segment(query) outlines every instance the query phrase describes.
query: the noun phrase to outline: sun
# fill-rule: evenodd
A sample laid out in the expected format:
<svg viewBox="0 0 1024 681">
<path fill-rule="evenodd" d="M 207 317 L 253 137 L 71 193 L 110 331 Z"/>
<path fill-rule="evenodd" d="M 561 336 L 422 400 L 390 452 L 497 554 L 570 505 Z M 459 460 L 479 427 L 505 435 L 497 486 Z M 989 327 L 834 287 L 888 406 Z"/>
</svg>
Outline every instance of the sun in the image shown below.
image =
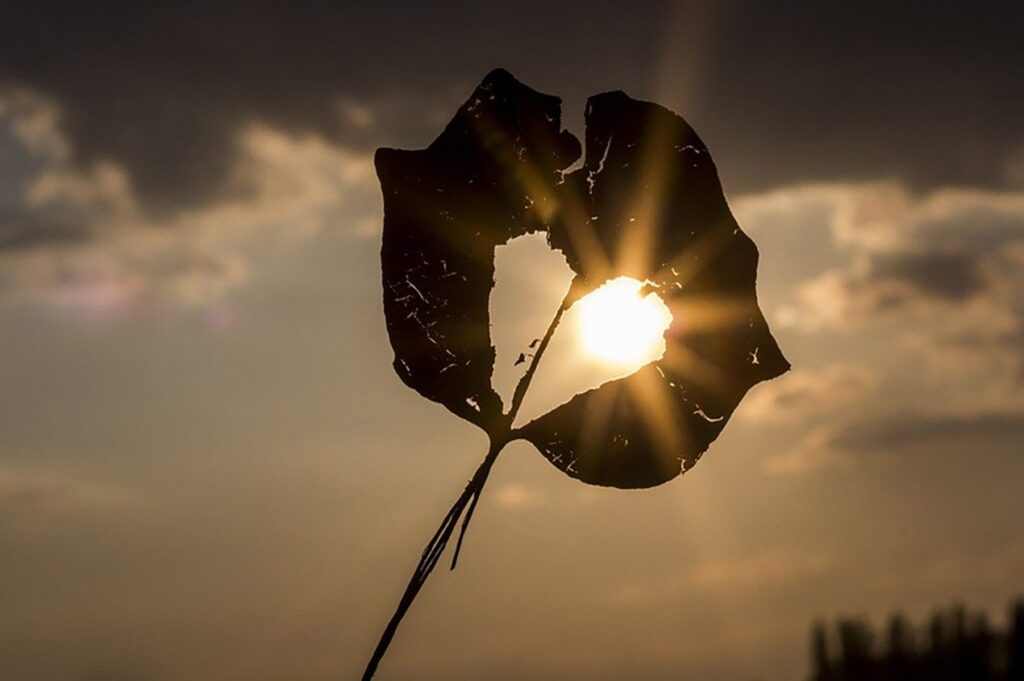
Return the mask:
<svg viewBox="0 0 1024 681">
<path fill-rule="evenodd" d="M 578 302 L 578 330 L 580 341 L 585 352 L 607 363 L 620 366 L 629 365 L 641 365 L 659 358 L 664 354 L 665 346 L 664 333 L 672 322 L 672 314 L 659 296 L 653 292 L 642 296 L 643 283 L 635 279 L 621 276 L 604 284 Z"/>
</svg>

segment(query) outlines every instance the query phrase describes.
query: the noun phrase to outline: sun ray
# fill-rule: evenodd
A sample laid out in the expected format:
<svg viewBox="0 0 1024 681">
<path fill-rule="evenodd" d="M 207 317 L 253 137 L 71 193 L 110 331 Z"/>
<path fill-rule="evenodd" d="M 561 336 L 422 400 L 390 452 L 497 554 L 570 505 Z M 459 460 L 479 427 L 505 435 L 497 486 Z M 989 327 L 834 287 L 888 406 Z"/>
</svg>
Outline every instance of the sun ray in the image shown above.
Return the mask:
<svg viewBox="0 0 1024 681">
<path fill-rule="evenodd" d="M 709 392 L 720 396 L 724 399 L 741 390 L 741 386 L 737 380 L 710 361 L 702 357 L 679 341 L 669 339 L 665 355 L 658 363 L 665 371 L 685 382 L 690 382 Z"/>
<path fill-rule="evenodd" d="M 652 128 L 644 142 L 644 148 L 639 156 L 642 164 L 638 182 L 642 190 L 637 192 L 625 215 L 619 217 L 624 221 L 616 265 L 619 271 L 625 273 L 647 273 L 652 266 L 651 257 L 655 250 L 660 231 L 662 215 L 667 198 L 668 176 L 675 150 L 666 140 L 668 132 L 661 128 Z"/>
<path fill-rule="evenodd" d="M 690 451 L 690 441 L 689 434 L 686 430 L 686 420 L 678 418 L 673 401 L 672 388 L 654 372 L 642 371 L 630 377 L 626 383 L 630 390 L 630 396 L 637 405 L 636 411 L 645 423 L 659 454 L 659 461 L 675 461 L 683 452 Z"/>
<path fill-rule="evenodd" d="M 705 268 L 714 262 L 714 257 L 719 253 L 727 249 L 732 231 L 727 229 L 712 230 L 695 240 L 679 253 L 666 265 L 651 276 L 651 280 L 658 282 L 670 281 L 682 288 Z"/>
<path fill-rule="evenodd" d="M 498 162 L 513 170 L 512 176 L 532 202 L 526 209 L 536 215 L 538 225 L 549 225 L 556 220 L 563 226 L 575 252 L 579 255 L 583 270 L 590 279 L 600 281 L 608 277 L 612 270 L 610 259 L 592 225 L 590 215 L 582 198 L 569 186 L 559 183 L 552 187 L 550 174 L 542 171 L 533 163 L 515 156 L 511 150 L 516 148 L 515 140 L 511 140 L 502 128 L 485 116 L 485 114 L 472 119 L 481 138 L 490 137 L 503 140 L 503 144 L 494 144 L 492 153 L 498 154 Z"/>
<path fill-rule="evenodd" d="M 680 296 L 669 299 L 667 304 L 674 318 L 680 320 L 685 320 L 685 324 L 679 324 L 674 331 L 677 335 L 685 336 L 741 326 L 748 323 L 756 308 L 751 301 L 739 297 L 725 298 L 710 296 Z"/>
</svg>

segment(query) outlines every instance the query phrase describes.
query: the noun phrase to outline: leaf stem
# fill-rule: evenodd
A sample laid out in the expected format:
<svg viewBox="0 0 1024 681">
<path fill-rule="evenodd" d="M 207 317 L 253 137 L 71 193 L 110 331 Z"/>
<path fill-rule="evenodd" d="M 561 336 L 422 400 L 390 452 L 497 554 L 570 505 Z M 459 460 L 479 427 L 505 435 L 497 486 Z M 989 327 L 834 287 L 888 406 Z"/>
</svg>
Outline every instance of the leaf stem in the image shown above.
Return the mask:
<svg viewBox="0 0 1024 681">
<path fill-rule="evenodd" d="M 576 289 L 576 281 L 575 278 L 553 318 L 535 353 L 529 366 L 517 385 L 514 391 L 508 416 L 508 427 L 511 428 L 541 359 L 553 336 L 565 311 L 570 307 L 574 299 L 574 293 Z"/>
<path fill-rule="evenodd" d="M 540 361 L 556 330 L 564 313 L 571 305 L 578 287 L 577 280 L 574 279 L 549 325 L 526 371 L 517 384 L 514 391 L 509 411 L 505 416 L 503 422 L 503 432 L 499 435 L 504 444 L 498 448 L 490 462 L 486 459 L 478 473 L 484 472 L 479 487 L 474 494 L 464 517 L 454 552 L 450 569 L 455 570 L 462 543 L 493 462 L 505 444 L 512 439 L 511 434 L 512 427 Z"/>
<path fill-rule="evenodd" d="M 489 432 L 490 444 L 487 454 L 459 497 L 451 507 L 425 548 L 410 580 L 370 659 L 362 677 L 362 681 L 370 681 L 375 673 L 391 642 L 402 620 L 443 553 L 461 517 L 462 523 L 452 560 L 451 569 L 455 569 L 463 541 L 471 519 L 493 465 L 503 448 L 511 439 L 512 427 L 540 361 L 555 332 L 564 313 L 575 299 L 578 280 L 574 280 L 550 324 L 536 351 L 528 368 L 516 386 L 508 413 L 503 416 L 494 432 Z"/>
</svg>

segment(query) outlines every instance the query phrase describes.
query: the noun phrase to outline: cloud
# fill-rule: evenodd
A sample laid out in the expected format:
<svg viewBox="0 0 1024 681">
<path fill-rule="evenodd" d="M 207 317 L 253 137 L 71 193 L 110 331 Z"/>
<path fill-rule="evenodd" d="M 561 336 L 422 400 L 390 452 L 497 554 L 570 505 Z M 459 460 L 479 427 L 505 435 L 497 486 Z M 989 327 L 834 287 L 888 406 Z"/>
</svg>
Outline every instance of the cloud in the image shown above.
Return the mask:
<svg viewBox="0 0 1024 681">
<path fill-rule="evenodd" d="M 300 8 L 259 0 L 241 5 L 215 0 L 188 8 L 166 2 L 93 6 L 16 1 L 7 3 L 0 31 L 0 87 L 30 89 L 58 104 L 71 162 L 81 169 L 108 160 L 125 170 L 147 216 L 196 207 L 222 197 L 240 152 L 235 132 L 255 123 L 296 135 L 314 134 L 358 153 L 396 140 L 426 142 L 453 102 L 487 70 L 501 65 L 567 86 L 549 90 L 576 97 L 615 87 L 648 87 L 653 67 L 666 71 L 666 83 L 689 82 L 694 60 L 665 62 L 664 46 L 693 38 L 672 28 L 673 13 L 684 27 L 693 21 L 691 12 L 673 12 L 662 1 L 644 0 L 627 14 L 615 3 L 599 0 L 585 6 L 529 1 L 499 8 L 460 1 L 441 8 L 405 1 L 360 6 L 334 2 L 307 2 Z M 895 174 L 919 183 L 996 181 L 1011 167 L 1012 153 L 1024 147 L 1019 101 L 1011 87 L 1019 46 L 1013 7 L 986 14 L 955 6 L 858 7 L 795 5 L 784 8 L 743 1 L 722 9 L 714 30 L 700 36 L 703 69 L 699 99 L 688 92 L 634 92 L 692 108 L 713 127 L 727 132 L 715 152 L 746 161 L 732 170 L 733 183 L 769 185 L 814 177 L 845 178 Z M 872 50 L 863 50 L 863 35 L 872 35 Z"/>
<path fill-rule="evenodd" d="M 146 218 L 159 220 L 182 210 L 195 210 L 219 200 L 230 192 L 235 168 L 247 152 L 237 132 L 254 125 L 283 131 L 287 136 L 315 136 L 356 153 L 368 153 L 385 138 L 439 124 L 424 99 L 425 89 L 435 95 L 447 80 L 421 71 L 404 51 L 387 51 L 381 43 L 426 48 L 436 60 L 445 56 L 417 37 L 425 24 L 437 24 L 434 10 L 412 4 L 380 11 L 360 11 L 335 3 L 316 3 L 297 9 L 259 1 L 241 7 L 218 1 L 184 10 L 170 2 L 134 6 L 80 8 L 70 5 L 56 9 L 18 1 L 7 8 L 0 36 L 0 92 L 29 91 L 53 103 L 52 116 L 64 137 L 62 153 L 78 172 L 107 161 L 124 170 Z"/>
<path fill-rule="evenodd" d="M 822 551 L 793 548 L 776 547 L 737 557 L 719 558 L 703 562 L 686 571 L 658 578 L 650 578 L 622 585 L 611 594 L 615 603 L 631 605 L 675 599 L 688 594 L 722 594 L 790 586 L 825 573 L 832 567 L 832 559 Z"/>
<path fill-rule="evenodd" d="M 215 1 L 184 10 L 172 3 L 153 2 L 124 6 L 51 6 L 25 0 L 7 4 L 0 28 L 0 123 L 35 160 L 22 169 L 32 179 L 17 203 L 3 200 L 7 187 L 23 184 L 0 166 L 0 293 L 121 308 L 148 294 L 192 302 L 214 299 L 251 276 L 236 239 L 245 219 L 258 225 L 293 219 L 301 232 L 330 204 L 355 232 L 373 233 L 377 196 L 345 169 L 368 167 L 368 153 L 376 146 L 424 146 L 473 84 L 489 68 L 506 65 L 534 84 L 580 102 L 592 92 L 621 86 L 694 115 L 712 138 L 732 191 L 824 178 L 899 176 L 915 187 L 968 180 L 995 186 L 1013 182 L 1024 141 L 1014 96 L 1006 89 L 1019 42 L 1009 23 L 962 10 L 786 8 L 785 19 L 755 3 L 729 9 L 702 43 L 701 102 L 671 89 L 648 93 L 652 60 L 661 58 L 661 42 L 679 42 L 668 8 L 653 0 L 624 15 L 615 3 L 598 1 L 584 7 L 535 2 L 499 8 L 457 3 L 445 10 L 405 1 L 356 8 L 345 3 L 314 3 L 295 8 L 261 0 L 241 6 Z M 924 255 L 873 269 L 892 282 L 916 280 L 927 286 L 936 258 Z M 879 211 L 916 205 L 897 192 L 874 196 Z M 690 63 L 665 63 L 666 82 L 686 82 Z M 965 295 L 976 280 L 975 262 L 963 259 L 959 284 Z M 903 294 L 889 293 L 864 304 L 869 311 Z M 860 49 L 866 25 L 874 39 L 871 52 Z M 854 287 L 849 281 L 830 280 L 822 285 Z M 768 18 L 777 29 L 769 36 L 762 30 Z M 931 36 L 910 44 L 907 34 Z M 933 64 L 925 74 L 913 65 Z"/>
<path fill-rule="evenodd" d="M 905 413 L 891 418 L 854 423 L 836 432 L 831 438 L 830 446 L 852 452 L 892 451 L 912 447 L 954 442 L 976 441 L 988 439 L 1019 440 L 1024 434 L 1024 415 L 1017 414 L 942 415 Z"/>
<path fill-rule="evenodd" d="M 895 593 L 906 593 L 916 589 L 928 589 L 938 594 L 949 594 L 983 590 L 993 594 L 1003 592 L 1007 585 L 1019 583 L 1019 575 L 1024 574 L 1024 540 L 1018 537 L 992 546 L 962 551 L 951 550 L 946 547 L 938 547 L 937 553 L 921 561 L 908 570 L 877 570 L 870 578 L 881 588 L 888 589 Z"/>
<path fill-rule="evenodd" d="M 926 448 L 931 451 L 938 447 L 972 447 L 987 443 L 1001 443 L 1008 447 L 1024 438 L 1024 414 L 1018 412 L 961 414 L 934 414 L 907 411 L 885 416 L 861 416 L 844 422 L 815 428 L 801 438 L 797 445 L 781 453 L 770 456 L 765 460 L 765 470 L 771 474 L 786 475 L 803 475 L 824 467 L 851 466 L 864 457 L 891 457 Z"/>
<path fill-rule="evenodd" d="M 915 294 L 932 299 L 954 303 L 964 301 L 983 290 L 984 286 L 977 255 L 961 250 L 933 250 L 929 251 L 881 254 L 872 259 L 868 276 L 877 283 L 887 282 L 894 286 L 905 285 Z"/>
<path fill-rule="evenodd" d="M 135 503 L 136 497 L 129 491 L 115 486 L 86 481 L 55 472 L 5 467 L 0 467 L 0 519 L 3 525 L 25 528 L 56 517 L 73 516 L 84 512 L 122 509 Z"/>
<path fill-rule="evenodd" d="M 814 370 L 797 368 L 779 379 L 759 386 L 746 397 L 743 408 L 738 414 L 746 421 L 764 425 L 789 425 L 822 418 L 849 407 L 868 395 L 877 383 L 871 372 L 862 367 L 846 364 L 833 364 Z"/>
<path fill-rule="evenodd" d="M 828 266 L 798 282 L 775 313 L 780 326 L 807 334 L 827 332 L 874 342 L 883 337 L 933 378 L 941 394 L 970 393 L 994 408 L 1011 401 L 1024 407 L 1024 290 L 1024 191 L 1009 189 L 998 191 L 959 187 L 918 193 L 895 181 L 852 184 L 825 184 L 796 186 L 747 197 L 738 202 L 747 222 L 756 230 L 778 231 L 809 225 L 826 225 L 833 249 L 817 259 Z"/>
<path fill-rule="evenodd" d="M 792 476 L 804 475 L 826 467 L 841 467 L 851 465 L 854 461 L 849 454 L 833 446 L 836 429 L 830 426 L 820 426 L 803 435 L 795 445 L 779 453 L 770 455 L 764 459 L 764 470 L 771 475 Z"/>
<path fill-rule="evenodd" d="M 377 209 L 377 193 L 370 156 L 343 150 L 314 135 L 293 136 L 265 126 L 252 125 L 237 131 L 238 160 L 230 175 L 231 190 L 215 202 L 155 219 L 142 210 L 127 170 L 111 162 L 98 162 L 85 169 L 70 162 L 67 150 L 70 145 L 57 125 L 52 103 L 22 93 L 4 108 L 12 138 L 38 161 L 34 174 L 25 180 L 22 196 L 0 213 L 0 300 L 30 300 L 107 312 L 125 309 L 145 298 L 197 305 L 217 299 L 250 276 L 245 252 L 253 240 L 287 242 L 312 236 L 328 224 L 339 224 L 352 234 L 371 233 Z"/>
<path fill-rule="evenodd" d="M 506 510 L 518 510 L 541 507 L 545 504 L 545 496 L 538 491 L 520 484 L 506 484 L 497 488 L 494 493 L 495 503 L 500 507 Z"/>
<path fill-rule="evenodd" d="M 754 589 L 795 582 L 815 576 L 828 568 L 831 562 L 825 554 L 817 552 L 774 550 L 745 557 L 741 560 L 722 560 L 705 563 L 694 570 L 690 577 L 690 584 L 697 589 Z"/>
<path fill-rule="evenodd" d="M 63 246 L 82 242 L 89 238 L 89 230 L 81 221 L 73 219 L 63 219 L 57 216 L 40 216 L 26 210 L 8 209 L 0 213 L 0 252 L 27 251 L 38 247 L 54 245 Z"/>
<path fill-rule="evenodd" d="M 1001 299 L 1007 281 L 1019 279 L 1019 260 L 1014 253 L 1024 241 L 1024 192 L 997 192 L 948 188 L 917 197 L 897 183 L 798 187 L 748 199 L 746 204 L 755 222 L 781 215 L 797 220 L 826 213 L 836 249 L 847 259 L 843 265 L 826 270 L 797 287 L 795 304 L 781 310 L 780 319 L 785 324 L 808 331 L 853 328 L 907 314 L 932 318 L 985 299 L 1009 308 L 1013 301 Z"/>
<path fill-rule="evenodd" d="M 1024 192 L 952 188 L 919 193 L 894 180 L 861 184 L 824 184 L 797 186 L 745 197 L 736 203 L 746 223 L 774 248 L 799 248 L 811 230 L 826 230 L 829 238 L 813 260 L 819 271 L 804 269 L 806 279 L 791 278 L 773 295 L 784 302 L 775 311 L 781 327 L 815 359 L 843 357 L 842 363 L 811 371 L 797 369 L 790 375 L 752 392 L 739 416 L 753 424 L 787 427 L 790 442 L 763 459 L 767 473 L 796 476 L 821 469 L 857 465 L 868 457 L 899 455 L 922 445 L 969 447 L 980 441 L 1005 444 L 1019 439 L 1024 403 L 1024 231 Z"/>
</svg>

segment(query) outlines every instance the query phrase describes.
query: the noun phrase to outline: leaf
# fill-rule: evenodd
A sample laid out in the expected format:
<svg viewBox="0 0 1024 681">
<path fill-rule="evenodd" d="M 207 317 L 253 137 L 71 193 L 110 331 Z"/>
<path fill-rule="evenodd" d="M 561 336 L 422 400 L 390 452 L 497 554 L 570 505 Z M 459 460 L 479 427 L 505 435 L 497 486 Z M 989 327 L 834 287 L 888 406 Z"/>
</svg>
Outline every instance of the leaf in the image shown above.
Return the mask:
<svg viewBox="0 0 1024 681">
<path fill-rule="evenodd" d="M 754 244 L 740 229 L 729 210 L 708 148 L 684 120 L 659 105 L 633 100 L 619 91 L 590 97 L 586 111 L 586 161 L 582 168 L 568 176 L 562 188 L 562 204 L 579 206 L 575 211 L 562 211 L 550 231 L 550 243 L 564 253 L 571 267 L 585 282 L 584 289 L 596 287 L 609 276 L 627 276 L 649 281 L 673 312 L 673 322 L 666 335 L 666 356 L 634 374 L 578 396 L 520 429 L 516 434 L 534 444 L 559 469 L 584 482 L 626 488 L 650 487 L 666 481 L 693 466 L 721 430 L 747 390 L 757 383 L 780 375 L 789 369 L 758 307 L 755 289 L 758 254 Z M 613 275 L 599 257 L 588 257 L 582 233 L 597 244 L 597 255 L 612 261 Z"/>
<path fill-rule="evenodd" d="M 560 99 L 532 91 L 501 69 L 490 73 L 430 147 L 420 151 L 378 150 L 375 160 L 384 198 L 385 212 L 382 259 L 385 316 L 398 374 L 407 385 L 492 434 L 503 423 L 501 400 L 490 384 L 495 353 L 489 337 L 488 301 L 494 278 L 494 248 L 514 237 L 546 227 L 542 216 L 553 211 L 554 185 L 562 176 L 557 172 L 580 157 L 579 142 L 560 128 Z"/>
<path fill-rule="evenodd" d="M 685 122 L 666 109 L 613 92 L 590 98 L 586 113 L 587 158 L 580 170 L 564 172 L 581 154 L 579 141 L 560 127 L 560 100 L 525 87 L 503 69 L 489 74 L 430 147 L 420 151 L 378 150 L 375 160 L 385 205 L 382 264 L 385 315 L 397 373 L 407 385 L 485 430 L 491 439 L 488 453 L 431 538 L 366 667 L 364 681 L 373 677 L 401 622 L 462 521 L 452 565 L 494 462 L 506 443 L 519 437 L 532 443 L 560 470 L 587 483 L 627 488 L 649 487 L 667 481 L 693 465 L 716 437 L 748 388 L 789 369 L 756 304 L 757 249 L 732 219 L 707 148 Z M 511 426 L 539 362 L 566 309 L 606 280 L 624 275 L 644 281 L 668 303 L 674 314 L 664 357 L 628 376 L 583 393 L 517 430 Z M 518 235 L 545 230 L 550 245 L 563 253 L 577 275 L 545 334 L 529 346 L 533 356 L 506 413 L 490 381 L 495 355 L 490 338 L 488 302 L 493 285 L 495 248 Z"/>
<path fill-rule="evenodd" d="M 581 153 L 578 141 L 560 127 L 560 99 L 527 88 L 504 70 L 490 73 L 435 141 L 422 151 L 379 150 L 375 159 L 386 206 L 382 255 L 385 314 L 397 372 L 407 385 L 489 432 L 493 440 L 526 439 L 564 473 L 588 483 L 627 488 L 649 487 L 667 481 L 693 465 L 719 433 L 747 390 L 757 383 L 782 374 L 789 366 L 771 335 L 755 300 L 757 249 L 732 218 L 707 147 L 685 121 L 663 107 L 613 92 L 591 97 L 586 110 L 586 159 L 581 169 L 563 174 Z M 561 251 L 577 275 L 566 306 L 610 278 L 627 275 L 648 283 L 674 311 L 665 356 L 633 374 L 577 396 L 515 431 L 490 380 L 495 356 L 489 335 L 488 301 L 494 280 L 494 249 L 515 236 L 545 230 L 552 247 Z"/>
</svg>

